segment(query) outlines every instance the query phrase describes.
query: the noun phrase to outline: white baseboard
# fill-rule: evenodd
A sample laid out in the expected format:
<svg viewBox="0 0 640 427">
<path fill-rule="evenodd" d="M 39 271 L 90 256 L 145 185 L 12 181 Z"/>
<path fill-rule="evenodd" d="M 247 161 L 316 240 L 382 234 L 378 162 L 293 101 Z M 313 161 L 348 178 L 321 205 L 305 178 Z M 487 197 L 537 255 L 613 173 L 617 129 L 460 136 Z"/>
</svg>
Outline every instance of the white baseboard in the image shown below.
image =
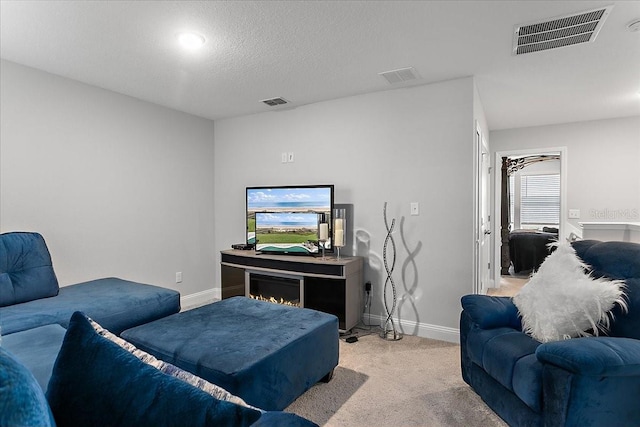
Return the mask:
<svg viewBox="0 0 640 427">
<path fill-rule="evenodd" d="M 182 295 L 180 299 L 181 309 L 186 310 L 207 304 L 221 299 L 221 290 L 218 288 L 211 289 L 183 296 Z"/>
<path fill-rule="evenodd" d="M 404 334 L 415 335 L 420 337 L 445 341 L 459 344 L 460 340 L 459 333 L 459 329 L 446 327 L 441 326 L 415 322 L 416 321 L 402 320 L 398 322 L 398 318 L 394 318 L 400 332 Z M 371 315 L 368 323 L 374 325 L 381 325 L 384 319 L 380 316 L 375 315 Z"/>
<path fill-rule="evenodd" d="M 499 288 L 500 286 L 500 284 L 496 284 L 495 280 L 491 279 L 488 279 L 486 282 L 486 286 L 483 290 L 483 294 L 486 294 L 486 292 L 488 289 Z"/>
</svg>

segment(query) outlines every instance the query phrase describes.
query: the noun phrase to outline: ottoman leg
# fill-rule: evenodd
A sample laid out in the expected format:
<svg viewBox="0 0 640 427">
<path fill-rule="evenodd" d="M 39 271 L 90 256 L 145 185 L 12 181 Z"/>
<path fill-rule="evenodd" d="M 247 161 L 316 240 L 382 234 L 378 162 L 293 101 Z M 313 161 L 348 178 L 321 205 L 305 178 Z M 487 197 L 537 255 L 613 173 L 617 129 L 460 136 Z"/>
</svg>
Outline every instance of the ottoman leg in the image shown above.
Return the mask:
<svg viewBox="0 0 640 427">
<path fill-rule="evenodd" d="M 334 372 L 335 369 L 333 369 L 323 377 L 320 380 L 320 382 L 327 383 L 333 378 Z"/>
</svg>

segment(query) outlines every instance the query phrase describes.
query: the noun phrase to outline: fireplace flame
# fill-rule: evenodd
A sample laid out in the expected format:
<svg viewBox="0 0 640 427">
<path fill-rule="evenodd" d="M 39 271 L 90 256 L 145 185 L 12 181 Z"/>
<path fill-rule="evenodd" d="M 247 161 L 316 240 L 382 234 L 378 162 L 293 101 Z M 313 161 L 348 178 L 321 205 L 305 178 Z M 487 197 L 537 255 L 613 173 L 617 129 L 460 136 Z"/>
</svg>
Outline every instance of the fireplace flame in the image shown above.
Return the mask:
<svg viewBox="0 0 640 427">
<path fill-rule="evenodd" d="M 299 301 L 289 301 L 282 298 L 279 299 L 279 300 L 273 297 L 265 297 L 261 295 L 257 295 L 249 294 L 249 297 L 253 299 L 279 304 L 296 307 L 300 307 L 300 305 Z"/>
</svg>

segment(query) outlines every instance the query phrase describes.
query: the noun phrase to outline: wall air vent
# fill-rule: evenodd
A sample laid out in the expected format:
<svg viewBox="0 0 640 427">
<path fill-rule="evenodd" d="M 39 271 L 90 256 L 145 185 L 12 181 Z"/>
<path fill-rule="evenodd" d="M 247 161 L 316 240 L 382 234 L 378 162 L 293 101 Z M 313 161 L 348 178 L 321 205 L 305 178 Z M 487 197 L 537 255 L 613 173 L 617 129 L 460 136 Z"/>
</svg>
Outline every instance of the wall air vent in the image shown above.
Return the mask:
<svg viewBox="0 0 640 427">
<path fill-rule="evenodd" d="M 378 73 L 387 80 L 389 84 L 395 84 L 418 79 L 419 77 L 416 71 L 413 67 L 405 68 Z"/>
<path fill-rule="evenodd" d="M 262 102 L 272 107 L 283 105 L 288 103 L 290 102 L 281 97 L 276 97 L 278 98 L 274 98 L 262 100 L 259 102 Z"/>
<path fill-rule="evenodd" d="M 518 55 L 563 47 L 588 42 L 593 42 L 613 7 L 614 5 L 550 19 L 545 21 L 519 25 L 515 27 L 513 43 L 513 54 Z"/>
</svg>

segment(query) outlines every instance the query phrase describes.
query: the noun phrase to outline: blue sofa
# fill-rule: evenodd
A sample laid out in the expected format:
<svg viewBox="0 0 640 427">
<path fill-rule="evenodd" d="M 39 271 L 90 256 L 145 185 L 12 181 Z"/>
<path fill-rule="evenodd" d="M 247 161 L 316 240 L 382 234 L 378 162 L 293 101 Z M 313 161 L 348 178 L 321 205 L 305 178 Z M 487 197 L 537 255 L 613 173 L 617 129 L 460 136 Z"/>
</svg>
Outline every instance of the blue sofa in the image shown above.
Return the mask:
<svg viewBox="0 0 640 427">
<path fill-rule="evenodd" d="M 9 350 L 34 373 L 42 388 L 46 389 L 54 362 L 60 348 L 71 315 L 76 311 L 82 311 L 108 329 L 117 334 L 124 330 L 162 318 L 180 311 L 180 296 L 177 291 L 115 278 L 103 278 L 60 288 L 54 271 L 50 254 L 43 237 L 39 233 L 23 232 L 0 233 L 0 326 L 3 337 L 3 346 Z"/>
<path fill-rule="evenodd" d="M 640 244 L 625 242 L 602 242 L 587 240 L 572 243 L 577 255 L 592 268 L 592 276 L 625 280 L 628 313 L 617 306 L 613 309 L 614 318 L 607 336 L 576 338 L 542 344 L 523 332 L 518 310 L 510 298 L 479 295 L 467 295 L 462 298 L 462 311 L 460 321 L 461 359 L 462 377 L 490 407 L 511 426 L 640 426 Z"/>
<path fill-rule="evenodd" d="M 1 328 L 0 355 L 0 426 L 31 425 L 101 425 L 80 415 L 80 409 L 93 416 L 99 413 L 99 406 L 93 407 L 86 397 L 94 386 L 99 397 L 94 404 L 109 402 L 109 409 L 104 415 L 113 415 L 117 406 L 131 403 L 121 400 L 124 391 L 134 389 L 137 384 L 146 384 L 128 397 L 142 404 L 136 417 L 117 419 L 114 425 L 179 425 L 187 419 L 185 413 L 195 414 L 190 425 L 229 424 L 260 426 L 278 425 L 289 426 L 311 426 L 316 425 L 294 414 L 248 410 L 228 402 L 220 403 L 217 399 L 177 379 L 172 379 L 139 361 L 125 351 L 88 330 L 77 312 L 82 312 L 115 334 L 180 312 L 180 294 L 172 290 L 111 277 L 59 288 L 49 252 L 42 236 L 37 233 L 14 232 L 0 234 L 0 324 Z M 151 412 L 150 402 L 166 402 L 155 412 Z M 79 402 L 80 392 L 86 401 L 74 408 L 66 405 Z M 120 412 L 124 418 L 134 413 L 126 408 Z M 61 387 L 61 378 L 74 386 Z M 143 417 L 157 415 L 157 420 Z M 119 369 L 123 375 L 113 375 Z M 44 391 L 50 392 L 45 399 Z M 117 393 L 118 386 L 123 392 Z"/>
</svg>

